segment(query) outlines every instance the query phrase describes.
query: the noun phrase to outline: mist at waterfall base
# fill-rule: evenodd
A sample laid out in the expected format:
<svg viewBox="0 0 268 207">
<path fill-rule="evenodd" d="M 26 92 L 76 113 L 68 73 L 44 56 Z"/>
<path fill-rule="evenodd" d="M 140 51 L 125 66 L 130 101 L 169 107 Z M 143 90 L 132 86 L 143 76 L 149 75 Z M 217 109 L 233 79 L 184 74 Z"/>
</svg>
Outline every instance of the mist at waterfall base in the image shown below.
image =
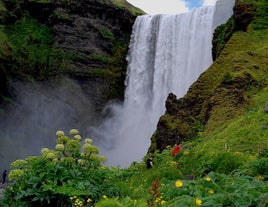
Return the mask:
<svg viewBox="0 0 268 207">
<path fill-rule="evenodd" d="M 234 4 L 234 0 L 218 0 L 215 6 L 209 6 L 198 8 L 186 13 L 175 15 L 145 15 L 137 17 L 134 25 L 127 58 L 128 63 L 127 76 L 125 82 L 126 86 L 124 103 L 112 103 L 107 106 L 104 112 L 107 112 L 110 116 L 98 127 L 88 129 L 96 139 L 101 153 L 107 157 L 106 165 L 111 165 L 125 167 L 136 161 L 140 162 L 146 154 L 150 144 L 150 138 L 153 134 L 160 116 L 164 114 L 165 110 L 165 102 L 167 97 L 170 92 L 174 93 L 178 98 L 184 96 L 190 86 L 199 76 L 203 72 L 212 64 L 212 55 L 211 55 L 213 31 L 219 25 L 225 22 L 232 14 L 232 9 Z"/>
<path fill-rule="evenodd" d="M 15 99 L 10 105 L 5 109 L 6 113 L 0 111 L 0 173 L 4 169 L 9 169 L 10 163 L 18 159 L 23 159 L 29 156 L 39 155 L 42 148 L 46 147 L 54 150 L 56 138 L 55 132 L 59 130 L 63 130 L 67 133 L 71 128 L 81 129 L 89 123 L 93 125 L 97 116 L 94 110 L 94 101 L 92 100 L 92 96 L 88 96 L 81 88 L 81 85 L 77 84 L 76 81 L 65 78 L 57 81 L 38 82 L 32 83 L 23 81 L 15 80 L 9 84 L 11 87 L 9 91 Z"/>
</svg>

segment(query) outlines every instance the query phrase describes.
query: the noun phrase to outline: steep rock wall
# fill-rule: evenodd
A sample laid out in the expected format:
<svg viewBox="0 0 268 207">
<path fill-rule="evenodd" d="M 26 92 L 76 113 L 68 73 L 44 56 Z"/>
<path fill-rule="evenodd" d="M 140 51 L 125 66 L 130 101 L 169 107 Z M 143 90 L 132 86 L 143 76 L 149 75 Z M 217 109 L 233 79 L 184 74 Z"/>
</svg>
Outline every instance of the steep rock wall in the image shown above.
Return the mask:
<svg viewBox="0 0 268 207">
<path fill-rule="evenodd" d="M 1 15 L 1 23 L 6 26 L 12 25 L 18 20 L 26 16 L 30 16 L 37 20 L 40 24 L 43 24 L 52 29 L 54 41 L 54 47 L 60 50 L 64 53 L 64 57 L 61 57 L 61 63 L 54 66 L 57 78 L 63 75 L 78 81 L 82 88 L 84 88 L 85 92 L 96 99 L 96 107 L 99 111 L 107 101 L 112 98 L 123 98 L 124 83 L 123 84 L 126 67 L 126 63 L 125 58 L 127 53 L 130 36 L 133 24 L 137 15 L 143 13 L 126 2 L 124 6 L 120 5 L 116 5 L 111 1 L 86 0 L 72 1 L 53 1 L 45 3 L 37 1 L 7 1 L 5 0 L 0 2 L 10 15 Z M 14 69 L 11 74 L 10 66 L 12 62 L 5 63 L 5 59 L 12 59 L 12 51 L 8 58 L 1 58 L 1 73 L 5 75 L 5 79 L 9 79 L 25 77 L 34 76 L 34 72 L 24 72 L 28 74 L 21 74 Z M 48 74 L 42 79 L 50 79 L 55 77 L 55 72 L 52 77 Z M 87 84 L 92 90 L 92 84 L 98 92 L 88 89 Z M 40 79 L 41 76 L 35 75 L 34 79 Z M 3 95 L 8 94 L 3 89 Z M 7 88 L 7 84 L 1 88 Z"/>
</svg>

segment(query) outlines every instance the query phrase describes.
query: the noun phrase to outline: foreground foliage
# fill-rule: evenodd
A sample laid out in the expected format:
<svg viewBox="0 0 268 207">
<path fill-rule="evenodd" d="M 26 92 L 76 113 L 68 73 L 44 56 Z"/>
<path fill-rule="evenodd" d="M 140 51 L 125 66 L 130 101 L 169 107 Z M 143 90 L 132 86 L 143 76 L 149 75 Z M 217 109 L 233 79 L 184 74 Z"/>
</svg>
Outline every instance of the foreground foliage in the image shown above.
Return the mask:
<svg viewBox="0 0 268 207">
<path fill-rule="evenodd" d="M 154 153 L 154 167 L 150 169 L 145 169 L 146 156 L 143 162 L 135 163 L 125 169 L 121 169 L 114 167 L 102 167 L 105 157 L 98 155 L 98 149 L 89 138 L 82 140 L 77 130 L 70 130 L 70 136 L 66 136 L 63 131 L 58 131 L 55 150 L 44 148 L 41 152 L 41 156 L 29 157 L 24 160 L 18 160 L 12 163 L 9 179 L 15 183 L 4 191 L 4 197 L 0 202 L 1 206 L 6 207 L 63 206 L 69 207 L 76 206 L 84 207 L 88 206 L 103 207 L 157 207 L 161 206 L 184 207 L 189 206 L 250 207 L 254 206 L 263 207 L 268 206 L 268 187 L 267 183 L 268 177 L 268 149 L 263 149 L 258 156 L 250 156 L 246 153 L 224 152 L 207 156 L 200 155 L 199 159 L 192 160 L 188 157 L 194 156 L 191 148 L 185 142 L 178 155 L 172 156 L 172 148 L 169 147 L 161 153 Z M 199 168 L 193 163 L 198 161 Z"/>
<path fill-rule="evenodd" d="M 92 144 L 92 139 L 86 138 L 81 145 L 81 137 L 76 130 L 70 130 L 71 137 L 66 136 L 62 131 L 57 132 L 58 137 L 56 143 L 55 150 L 51 150 L 46 148 L 42 149 L 41 156 L 29 157 L 24 160 L 17 160 L 10 165 L 12 169 L 9 175 L 9 180 L 15 184 L 5 190 L 4 205 L 7 206 L 71 206 L 74 196 L 82 202 L 89 203 L 97 201 L 105 194 L 110 197 L 120 195 L 119 189 L 112 183 L 113 177 L 115 174 L 113 169 L 102 167 L 101 163 L 106 159 L 102 156 L 98 155 L 98 148 Z"/>
</svg>

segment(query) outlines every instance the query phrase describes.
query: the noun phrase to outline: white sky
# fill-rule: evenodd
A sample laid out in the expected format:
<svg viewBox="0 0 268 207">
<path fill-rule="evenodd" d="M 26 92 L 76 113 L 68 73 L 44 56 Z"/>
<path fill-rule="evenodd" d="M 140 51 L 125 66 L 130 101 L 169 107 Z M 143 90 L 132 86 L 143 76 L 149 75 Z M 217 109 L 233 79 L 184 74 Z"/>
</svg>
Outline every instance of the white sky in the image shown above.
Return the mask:
<svg viewBox="0 0 268 207">
<path fill-rule="evenodd" d="M 141 9 L 148 14 L 174 14 L 186 12 L 190 10 L 189 5 L 191 4 L 192 7 L 197 7 L 202 1 L 204 6 L 213 5 L 214 5 L 217 0 L 127 0 L 128 2 L 137 7 Z"/>
</svg>

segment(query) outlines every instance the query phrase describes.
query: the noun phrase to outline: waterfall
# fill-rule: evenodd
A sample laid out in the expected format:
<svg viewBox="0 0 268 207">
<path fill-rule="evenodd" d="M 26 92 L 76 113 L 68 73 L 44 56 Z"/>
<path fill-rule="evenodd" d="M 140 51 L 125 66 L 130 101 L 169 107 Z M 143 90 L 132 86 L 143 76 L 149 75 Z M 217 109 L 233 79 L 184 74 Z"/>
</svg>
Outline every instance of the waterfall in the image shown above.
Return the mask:
<svg viewBox="0 0 268 207">
<path fill-rule="evenodd" d="M 109 108 L 114 114 L 101 125 L 99 129 L 94 129 L 95 137 L 101 137 L 103 141 L 99 147 L 101 151 L 108 159 L 107 165 L 119 165 L 124 167 L 128 165 L 133 161 L 141 161 L 142 157 L 145 155 L 150 144 L 150 138 L 155 130 L 159 117 L 165 113 L 165 102 L 170 91 L 180 97 L 184 96 L 190 86 L 199 76 L 203 72 L 212 64 L 212 57 L 211 53 L 213 32 L 216 26 L 226 21 L 232 14 L 232 8 L 234 4 L 234 0 L 220 0 L 213 6 L 208 6 L 195 9 L 190 12 L 176 15 L 144 15 L 137 17 L 134 25 L 127 58 L 128 63 L 125 95 L 123 106 L 119 104 L 112 104 Z"/>
</svg>

